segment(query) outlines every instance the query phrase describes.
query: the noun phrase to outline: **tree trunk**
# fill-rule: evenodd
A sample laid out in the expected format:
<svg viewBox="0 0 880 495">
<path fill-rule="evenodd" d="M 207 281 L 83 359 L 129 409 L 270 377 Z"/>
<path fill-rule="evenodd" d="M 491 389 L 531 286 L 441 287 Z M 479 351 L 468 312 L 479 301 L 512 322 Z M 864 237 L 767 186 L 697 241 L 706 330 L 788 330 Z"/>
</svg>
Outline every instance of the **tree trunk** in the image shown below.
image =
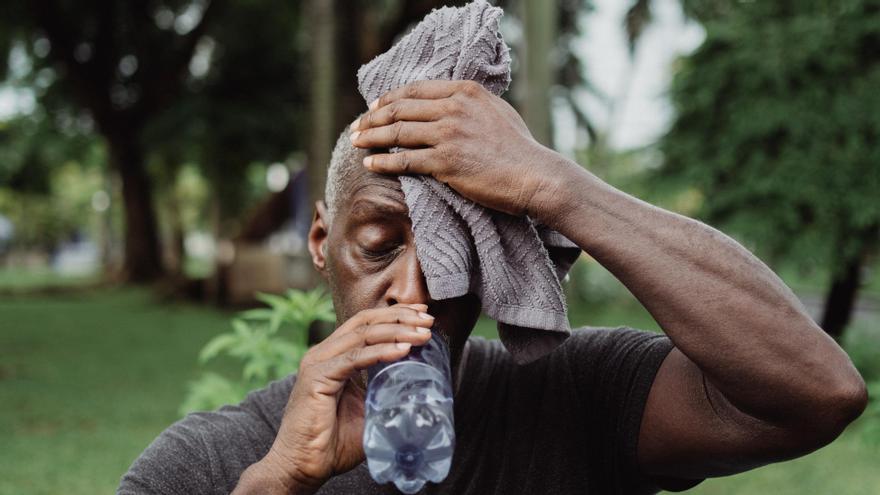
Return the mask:
<svg viewBox="0 0 880 495">
<path fill-rule="evenodd" d="M 842 271 L 833 276 L 831 287 L 827 295 L 820 326 L 830 335 L 838 341 L 841 337 L 851 318 L 861 284 L 862 266 L 862 257 L 858 257 L 848 262 Z"/>
<path fill-rule="evenodd" d="M 112 164 L 121 176 L 125 216 L 125 227 L 124 270 L 127 281 L 138 283 L 152 282 L 162 276 L 164 272 L 162 262 L 156 220 L 152 200 L 151 185 L 144 166 L 142 153 L 134 136 L 116 136 L 108 140 Z"/>
<path fill-rule="evenodd" d="M 556 69 L 552 55 L 556 42 L 558 13 L 556 0 L 546 2 L 526 1 L 521 4 L 524 27 L 524 79 L 519 79 L 525 88 L 521 102 L 522 116 L 536 140 L 547 146 L 553 147 L 551 104 L 552 104 L 550 91 L 555 81 Z"/>
<path fill-rule="evenodd" d="M 335 103 L 336 77 L 334 0 L 312 0 L 310 7 L 310 26 L 312 42 L 311 61 L 310 129 L 311 133 L 308 149 L 307 170 L 311 203 L 323 198 L 327 166 L 336 140 Z"/>
<path fill-rule="evenodd" d="M 336 89 L 335 108 L 336 112 L 334 134 L 342 131 L 344 127 L 368 108 L 357 88 L 357 72 L 360 66 L 378 53 L 375 48 L 377 35 L 374 17 L 378 14 L 377 9 L 371 9 L 361 1 L 345 3 L 344 7 L 338 8 L 334 18 L 336 43 L 334 57 L 335 63 Z"/>
</svg>

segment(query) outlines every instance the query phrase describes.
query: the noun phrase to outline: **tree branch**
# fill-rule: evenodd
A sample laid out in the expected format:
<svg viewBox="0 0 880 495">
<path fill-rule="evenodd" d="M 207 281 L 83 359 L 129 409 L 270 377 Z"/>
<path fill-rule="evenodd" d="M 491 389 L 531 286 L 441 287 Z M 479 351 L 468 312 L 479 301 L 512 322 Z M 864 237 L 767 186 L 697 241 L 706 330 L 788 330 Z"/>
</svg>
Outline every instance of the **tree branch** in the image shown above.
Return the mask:
<svg viewBox="0 0 880 495">
<path fill-rule="evenodd" d="M 106 78 L 113 71 L 98 64 L 107 63 L 106 57 L 98 57 L 97 48 L 94 57 L 83 63 L 78 62 L 73 54 L 80 41 L 68 28 L 68 24 L 63 21 L 67 18 L 54 0 L 33 0 L 29 4 L 33 15 L 38 24 L 44 31 L 52 46 L 50 57 L 54 62 L 62 67 L 70 81 L 76 97 L 84 107 L 88 108 L 101 129 L 107 130 L 113 127 L 113 109 L 107 91 L 110 82 Z M 106 36 L 106 31 L 112 28 L 105 14 L 100 20 L 98 41 Z"/>
<path fill-rule="evenodd" d="M 178 97 L 183 89 L 183 84 L 190 60 L 191 60 L 198 42 L 206 32 L 213 19 L 226 4 L 226 0 L 212 0 L 208 4 L 198 25 L 189 32 L 181 37 L 180 46 L 172 53 L 170 62 L 148 74 L 142 84 L 143 93 L 137 111 L 145 117 L 163 108 Z"/>
</svg>

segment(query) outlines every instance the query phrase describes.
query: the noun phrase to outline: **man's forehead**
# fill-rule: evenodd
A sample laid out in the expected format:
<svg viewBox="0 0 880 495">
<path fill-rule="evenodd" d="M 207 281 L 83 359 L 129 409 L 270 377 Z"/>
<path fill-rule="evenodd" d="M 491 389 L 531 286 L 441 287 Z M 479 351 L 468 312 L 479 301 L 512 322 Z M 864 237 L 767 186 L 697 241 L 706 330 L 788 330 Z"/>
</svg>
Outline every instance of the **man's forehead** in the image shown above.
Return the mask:
<svg viewBox="0 0 880 495">
<path fill-rule="evenodd" d="M 378 174 L 362 168 L 362 171 L 351 178 L 351 183 L 348 189 L 348 194 L 341 198 L 347 209 L 351 213 L 355 214 L 366 208 L 382 210 L 392 214 L 408 215 L 404 195 L 397 176 Z"/>
</svg>

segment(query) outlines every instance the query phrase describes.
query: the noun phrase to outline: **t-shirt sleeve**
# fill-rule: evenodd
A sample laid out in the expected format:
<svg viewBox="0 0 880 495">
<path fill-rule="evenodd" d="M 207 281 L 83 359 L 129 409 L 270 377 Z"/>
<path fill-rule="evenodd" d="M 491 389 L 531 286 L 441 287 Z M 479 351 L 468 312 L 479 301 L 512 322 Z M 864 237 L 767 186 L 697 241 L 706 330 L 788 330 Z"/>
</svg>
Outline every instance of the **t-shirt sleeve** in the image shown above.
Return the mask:
<svg viewBox="0 0 880 495">
<path fill-rule="evenodd" d="M 583 411 L 586 430 L 590 445 L 591 466 L 602 466 L 595 473 L 605 478 L 601 484 L 608 488 L 607 493 L 655 493 L 660 488 L 642 473 L 638 466 L 637 451 L 640 426 L 648 395 L 659 367 L 673 347 L 671 341 L 663 335 L 626 328 L 596 329 L 576 329 L 564 346 L 566 366 L 570 371 L 579 404 L 579 410 Z"/>
<path fill-rule="evenodd" d="M 116 495 L 178 495 L 227 494 L 233 490 L 242 472 L 265 455 L 274 440 L 294 378 L 288 377 L 250 394 L 242 403 L 232 406 L 225 406 L 214 412 L 191 413 L 162 432 L 135 461 L 121 480 Z"/>
</svg>

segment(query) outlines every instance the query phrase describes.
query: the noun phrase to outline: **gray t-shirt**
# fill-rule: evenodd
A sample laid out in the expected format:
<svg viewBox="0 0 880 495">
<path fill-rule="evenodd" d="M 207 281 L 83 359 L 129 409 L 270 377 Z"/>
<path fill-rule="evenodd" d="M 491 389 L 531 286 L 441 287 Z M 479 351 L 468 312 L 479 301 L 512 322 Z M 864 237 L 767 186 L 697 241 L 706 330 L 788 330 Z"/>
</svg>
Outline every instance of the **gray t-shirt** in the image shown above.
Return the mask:
<svg viewBox="0 0 880 495">
<path fill-rule="evenodd" d="M 454 404 L 456 446 L 449 477 L 438 485 L 429 484 L 419 493 L 480 494 L 550 493 L 557 494 L 649 494 L 660 490 L 638 470 L 636 455 L 639 428 L 647 396 L 659 366 L 673 346 L 666 336 L 624 328 L 581 328 L 552 353 L 528 365 L 517 366 L 499 342 L 472 337 Z M 215 412 L 190 414 L 161 433 L 124 474 L 117 494 L 228 494 L 235 488 L 241 472 L 264 456 L 274 441 L 295 376 L 291 376 L 252 393 L 238 406 L 225 406 Z M 392 484 L 376 485 L 364 463 L 349 472 L 333 477 L 320 489 L 319 494 L 399 494 Z"/>
</svg>

